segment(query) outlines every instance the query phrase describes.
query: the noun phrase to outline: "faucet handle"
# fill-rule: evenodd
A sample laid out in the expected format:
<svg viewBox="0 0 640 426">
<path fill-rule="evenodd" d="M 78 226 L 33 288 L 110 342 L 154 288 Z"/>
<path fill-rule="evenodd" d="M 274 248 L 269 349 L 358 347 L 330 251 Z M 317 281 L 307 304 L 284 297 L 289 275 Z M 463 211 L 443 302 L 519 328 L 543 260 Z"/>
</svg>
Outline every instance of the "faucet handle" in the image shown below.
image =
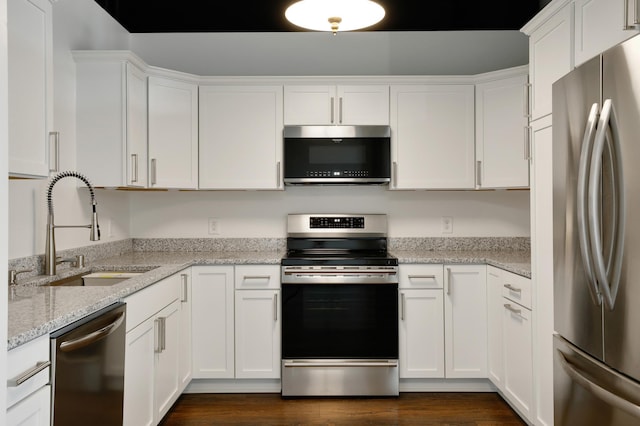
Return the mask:
<svg viewBox="0 0 640 426">
<path fill-rule="evenodd" d="M 9 270 L 9 285 L 16 285 L 17 283 L 16 279 L 18 274 L 23 273 L 31 272 L 34 270 L 32 269 L 27 269 L 25 270 Z"/>
</svg>

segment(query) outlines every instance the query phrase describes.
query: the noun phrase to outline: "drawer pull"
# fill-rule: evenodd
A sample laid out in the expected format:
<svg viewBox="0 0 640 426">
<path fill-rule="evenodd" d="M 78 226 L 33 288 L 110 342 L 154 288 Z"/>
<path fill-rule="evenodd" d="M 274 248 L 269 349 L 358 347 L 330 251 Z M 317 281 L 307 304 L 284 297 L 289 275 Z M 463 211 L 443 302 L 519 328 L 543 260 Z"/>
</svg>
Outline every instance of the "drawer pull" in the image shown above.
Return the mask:
<svg viewBox="0 0 640 426">
<path fill-rule="evenodd" d="M 7 387 L 16 387 L 20 385 L 36 375 L 47 368 L 51 365 L 51 361 L 45 361 L 43 362 L 38 362 L 34 367 L 15 378 L 7 380 Z"/>
<path fill-rule="evenodd" d="M 523 291 L 519 288 L 515 287 L 510 284 L 504 284 L 504 287 L 513 292 L 521 293 Z"/>
<path fill-rule="evenodd" d="M 409 275 L 408 278 L 411 279 L 434 279 L 437 277 L 434 275 Z"/>
<path fill-rule="evenodd" d="M 521 316 L 522 311 L 519 309 L 514 308 L 511 304 L 504 304 L 504 307 L 511 312 L 517 315 Z"/>
</svg>

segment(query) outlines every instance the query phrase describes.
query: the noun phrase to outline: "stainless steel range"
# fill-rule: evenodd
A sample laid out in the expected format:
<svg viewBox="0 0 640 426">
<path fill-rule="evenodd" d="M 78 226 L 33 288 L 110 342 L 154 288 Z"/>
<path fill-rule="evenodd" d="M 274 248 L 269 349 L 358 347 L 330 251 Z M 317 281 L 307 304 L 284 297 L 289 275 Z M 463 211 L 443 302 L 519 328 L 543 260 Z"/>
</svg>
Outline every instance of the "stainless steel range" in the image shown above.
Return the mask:
<svg viewBox="0 0 640 426">
<path fill-rule="evenodd" d="M 288 216 L 287 255 L 282 260 L 282 396 L 397 396 L 399 383 L 398 361 L 398 260 L 387 254 L 387 215 L 369 214 L 356 215 L 338 214 L 295 214 Z"/>
</svg>

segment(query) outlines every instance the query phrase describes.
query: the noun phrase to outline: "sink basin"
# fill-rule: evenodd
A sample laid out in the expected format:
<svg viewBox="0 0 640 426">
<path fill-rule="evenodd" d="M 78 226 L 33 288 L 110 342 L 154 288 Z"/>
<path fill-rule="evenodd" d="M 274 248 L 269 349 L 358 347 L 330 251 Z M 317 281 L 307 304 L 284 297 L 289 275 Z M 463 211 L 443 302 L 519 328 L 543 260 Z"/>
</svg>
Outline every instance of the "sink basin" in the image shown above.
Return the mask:
<svg viewBox="0 0 640 426">
<path fill-rule="evenodd" d="M 49 286 L 106 286 L 113 285 L 142 274 L 142 272 L 105 271 L 99 271 L 101 272 L 86 273 L 75 275 L 54 281 L 46 285 Z"/>
</svg>

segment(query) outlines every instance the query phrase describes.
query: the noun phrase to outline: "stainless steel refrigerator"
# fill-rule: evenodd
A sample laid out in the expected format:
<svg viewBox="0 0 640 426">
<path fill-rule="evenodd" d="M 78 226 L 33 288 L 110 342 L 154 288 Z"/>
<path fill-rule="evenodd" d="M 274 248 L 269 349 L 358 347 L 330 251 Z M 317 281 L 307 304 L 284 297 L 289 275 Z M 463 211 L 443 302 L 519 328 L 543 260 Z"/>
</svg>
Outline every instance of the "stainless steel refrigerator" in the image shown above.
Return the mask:
<svg viewBox="0 0 640 426">
<path fill-rule="evenodd" d="M 640 37 L 634 37 L 580 66 L 553 85 L 553 194 L 554 278 L 554 416 L 556 425 L 640 425 Z"/>
</svg>

